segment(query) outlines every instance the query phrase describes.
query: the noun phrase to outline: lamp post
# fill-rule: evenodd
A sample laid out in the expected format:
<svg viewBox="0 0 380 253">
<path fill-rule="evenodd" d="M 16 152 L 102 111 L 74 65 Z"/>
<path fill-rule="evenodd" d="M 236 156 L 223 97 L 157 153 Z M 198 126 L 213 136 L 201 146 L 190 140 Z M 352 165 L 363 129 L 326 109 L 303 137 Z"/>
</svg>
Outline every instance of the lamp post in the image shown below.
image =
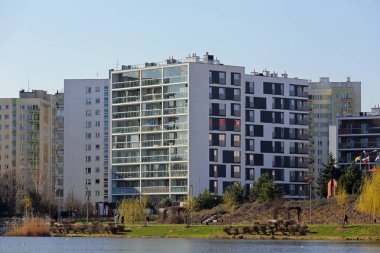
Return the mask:
<svg viewBox="0 0 380 253">
<path fill-rule="evenodd" d="M 88 225 L 89 212 L 88 208 L 89 200 L 89 195 L 88 188 L 87 186 L 85 187 L 86 191 L 86 222 Z"/>
<path fill-rule="evenodd" d="M 192 214 L 193 205 L 192 200 L 193 202 L 193 185 L 190 185 L 189 190 L 190 206 L 190 223 L 192 226 L 192 216 L 193 212 Z"/>
<path fill-rule="evenodd" d="M 74 189 L 74 185 L 73 183 L 71 190 L 71 218 L 73 218 L 73 214 L 74 204 L 74 191 L 73 187 Z"/>
<path fill-rule="evenodd" d="M 312 199 L 312 186 L 313 178 L 310 177 L 309 180 L 309 224 L 313 223 L 312 222 L 311 216 L 312 212 L 311 209 L 312 211 L 311 197 Z"/>
</svg>

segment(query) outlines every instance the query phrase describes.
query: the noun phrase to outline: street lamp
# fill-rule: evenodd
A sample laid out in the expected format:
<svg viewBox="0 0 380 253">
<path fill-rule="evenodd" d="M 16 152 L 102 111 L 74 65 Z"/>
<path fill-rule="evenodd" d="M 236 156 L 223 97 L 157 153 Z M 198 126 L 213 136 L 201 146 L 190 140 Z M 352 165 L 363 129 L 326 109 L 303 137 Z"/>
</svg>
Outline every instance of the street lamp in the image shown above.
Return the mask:
<svg viewBox="0 0 380 253">
<path fill-rule="evenodd" d="M 190 223 L 192 226 L 192 216 L 193 212 L 192 214 L 193 205 L 192 200 L 193 202 L 193 185 L 190 185 L 189 190 L 190 206 Z"/>
<path fill-rule="evenodd" d="M 86 204 L 86 222 L 88 225 L 89 212 L 88 208 L 89 200 L 89 195 L 88 188 L 87 186 L 85 187 L 86 191 L 86 201 L 87 199 Z"/>
</svg>

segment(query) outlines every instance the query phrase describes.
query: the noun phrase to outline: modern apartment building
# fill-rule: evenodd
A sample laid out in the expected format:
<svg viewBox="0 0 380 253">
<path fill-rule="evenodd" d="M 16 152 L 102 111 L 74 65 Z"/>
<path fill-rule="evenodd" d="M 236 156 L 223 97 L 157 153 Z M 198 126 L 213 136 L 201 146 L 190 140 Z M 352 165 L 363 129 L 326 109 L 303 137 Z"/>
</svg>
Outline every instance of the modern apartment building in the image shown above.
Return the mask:
<svg viewBox="0 0 380 253">
<path fill-rule="evenodd" d="M 308 85 L 306 80 L 290 78 L 285 74 L 281 77 L 269 72 L 245 74 L 245 67 L 223 65 L 211 55 L 206 54 L 202 59 L 194 54 L 183 60 L 169 59 L 163 63 L 148 63 L 138 66 L 122 66 L 122 70 L 111 70 L 110 75 L 111 88 L 110 95 L 111 106 L 110 111 L 110 152 L 112 171 L 112 202 L 128 196 L 148 195 L 152 203 L 158 203 L 161 199 L 170 197 L 173 201 L 180 201 L 189 196 L 195 196 L 207 189 L 220 195 L 227 186 L 236 182 L 248 188 L 262 173 L 268 173 L 282 188 L 287 197 L 297 198 L 305 196 L 307 184 L 304 177 L 308 171 L 307 135 L 307 124 L 308 114 L 306 89 Z"/>
<path fill-rule="evenodd" d="M 88 199 L 92 204 L 108 201 L 108 94 L 108 88 L 109 84 L 108 79 L 64 79 L 64 89 L 65 93 L 64 98 L 64 171 L 64 198 L 67 203 L 72 199 L 85 203 Z"/>
<path fill-rule="evenodd" d="M 41 90 L 34 90 L 31 92 L 21 90 L 19 94 L 19 98 L 0 98 L 0 173 L 5 174 L 12 179 L 11 186 L 16 195 L 16 213 L 22 211 L 20 202 L 23 195 L 28 191 L 36 192 L 41 195 L 43 200 L 59 200 L 59 192 L 55 191 L 57 182 L 56 151 L 56 135 L 57 97 Z"/>
<path fill-rule="evenodd" d="M 319 82 L 309 82 L 310 122 L 309 128 L 310 138 L 310 154 L 311 158 L 310 165 L 310 170 L 316 180 L 323 165 L 327 163 L 329 148 L 329 126 L 336 125 L 336 118 L 348 115 L 358 115 L 361 110 L 361 82 L 352 82 L 348 77 L 346 82 L 331 82 L 328 77 L 322 77 Z"/>
<path fill-rule="evenodd" d="M 349 165 L 354 162 L 359 165 L 363 169 L 367 169 L 372 168 L 374 164 L 379 164 L 379 159 L 375 161 L 380 153 L 380 108 L 376 107 L 370 112 L 365 112 L 355 116 L 349 116 L 337 118 L 337 125 L 330 130 L 331 134 L 330 148 L 331 152 L 335 153 L 337 158 L 337 166 L 344 167 Z"/>
</svg>

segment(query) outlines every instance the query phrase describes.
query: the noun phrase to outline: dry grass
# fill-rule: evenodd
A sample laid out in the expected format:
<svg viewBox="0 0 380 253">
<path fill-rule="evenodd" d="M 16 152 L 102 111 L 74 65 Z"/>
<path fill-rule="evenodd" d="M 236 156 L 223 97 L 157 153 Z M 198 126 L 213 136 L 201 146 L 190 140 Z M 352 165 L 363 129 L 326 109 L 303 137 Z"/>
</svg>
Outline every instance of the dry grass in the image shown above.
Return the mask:
<svg viewBox="0 0 380 253">
<path fill-rule="evenodd" d="M 38 218 L 25 218 L 23 222 L 23 223 L 18 226 L 16 226 L 8 232 L 5 234 L 8 236 L 50 236 L 50 222 L 48 219 Z"/>
</svg>

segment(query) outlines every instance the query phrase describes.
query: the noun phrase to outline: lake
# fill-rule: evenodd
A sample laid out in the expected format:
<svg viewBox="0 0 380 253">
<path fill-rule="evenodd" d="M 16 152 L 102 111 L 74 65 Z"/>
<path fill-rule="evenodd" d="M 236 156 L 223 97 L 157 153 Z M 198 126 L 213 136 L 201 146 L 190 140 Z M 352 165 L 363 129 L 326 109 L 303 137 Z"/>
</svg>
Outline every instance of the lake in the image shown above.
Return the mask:
<svg viewBox="0 0 380 253">
<path fill-rule="evenodd" d="M 92 238 L 38 237 L 0 237 L 0 253 L 69 253 L 73 252 L 80 253 L 121 252 L 129 252 L 138 253 L 142 252 L 169 253 L 217 253 L 221 252 L 234 253 L 271 252 L 279 253 L 284 252 L 332 252 L 336 253 L 343 252 L 380 252 L 380 242 L 342 241 L 305 241 L 283 240 L 254 240 L 198 239 L 186 239 L 132 238 Z"/>
</svg>

